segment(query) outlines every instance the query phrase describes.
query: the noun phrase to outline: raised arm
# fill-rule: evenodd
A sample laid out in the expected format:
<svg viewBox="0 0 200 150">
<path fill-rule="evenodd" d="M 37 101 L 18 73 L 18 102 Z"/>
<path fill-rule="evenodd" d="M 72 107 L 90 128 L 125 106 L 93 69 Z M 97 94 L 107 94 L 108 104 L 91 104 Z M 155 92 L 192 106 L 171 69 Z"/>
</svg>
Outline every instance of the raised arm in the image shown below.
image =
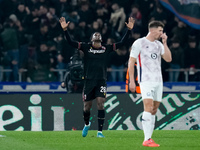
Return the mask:
<svg viewBox="0 0 200 150">
<path fill-rule="evenodd" d="M 129 37 L 130 33 L 134 26 L 135 20 L 131 17 L 129 17 L 128 22 L 129 23 L 125 22 L 126 26 L 128 29 L 123 37 L 120 42 L 115 43 L 115 45 L 116 49 L 117 49 L 122 46 Z"/>
<path fill-rule="evenodd" d="M 164 47 L 164 51 L 165 51 L 163 55 L 162 56 L 163 59 L 167 62 L 171 62 L 172 61 L 172 57 L 171 52 L 167 44 L 167 38 L 168 38 L 166 34 L 167 33 L 163 33 L 161 37 L 162 38 L 162 42 Z"/>
<path fill-rule="evenodd" d="M 74 47 L 78 49 L 80 48 L 80 46 L 79 42 L 72 40 L 67 30 L 67 28 L 70 22 L 68 21 L 67 23 L 64 17 L 61 17 L 59 21 L 62 28 L 65 34 L 65 36 L 69 44 Z"/>
</svg>

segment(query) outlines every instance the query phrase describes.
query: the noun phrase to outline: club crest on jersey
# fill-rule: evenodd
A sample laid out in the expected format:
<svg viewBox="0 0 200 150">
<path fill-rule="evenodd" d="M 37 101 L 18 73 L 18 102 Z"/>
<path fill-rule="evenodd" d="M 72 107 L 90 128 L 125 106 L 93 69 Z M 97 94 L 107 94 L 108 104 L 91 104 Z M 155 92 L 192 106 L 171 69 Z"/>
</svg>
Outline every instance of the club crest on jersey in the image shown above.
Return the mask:
<svg viewBox="0 0 200 150">
<path fill-rule="evenodd" d="M 158 58 L 157 57 L 157 55 L 158 54 L 155 53 L 151 54 L 151 58 L 154 59 Z"/>
<path fill-rule="evenodd" d="M 151 93 L 149 92 L 148 91 L 147 96 L 151 96 Z"/>
</svg>

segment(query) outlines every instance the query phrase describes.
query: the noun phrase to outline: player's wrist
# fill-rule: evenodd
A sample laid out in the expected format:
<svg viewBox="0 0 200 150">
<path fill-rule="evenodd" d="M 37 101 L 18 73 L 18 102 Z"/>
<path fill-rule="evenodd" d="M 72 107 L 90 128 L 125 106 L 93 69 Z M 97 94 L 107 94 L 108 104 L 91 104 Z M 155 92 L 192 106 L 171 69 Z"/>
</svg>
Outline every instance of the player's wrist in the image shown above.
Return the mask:
<svg viewBox="0 0 200 150">
<path fill-rule="evenodd" d="M 67 29 L 68 28 L 63 28 L 63 31 L 66 31 Z"/>
<path fill-rule="evenodd" d="M 128 30 L 132 30 L 133 29 L 128 27 Z"/>
</svg>

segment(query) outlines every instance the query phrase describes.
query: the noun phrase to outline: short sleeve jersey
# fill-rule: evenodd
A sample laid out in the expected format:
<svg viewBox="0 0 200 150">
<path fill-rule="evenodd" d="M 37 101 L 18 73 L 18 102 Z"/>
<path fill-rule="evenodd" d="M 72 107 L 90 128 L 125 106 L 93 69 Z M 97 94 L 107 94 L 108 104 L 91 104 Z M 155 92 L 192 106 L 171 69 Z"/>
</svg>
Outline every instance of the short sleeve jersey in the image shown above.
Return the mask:
<svg viewBox="0 0 200 150">
<path fill-rule="evenodd" d="M 160 41 L 156 40 L 153 42 L 150 41 L 144 37 L 139 39 L 134 42 L 131 48 L 130 57 L 133 57 L 137 59 L 137 62 L 138 82 L 147 82 L 145 81 L 152 82 L 161 82 L 163 81 L 162 77 L 161 68 L 161 55 L 165 54 L 164 53 L 164 47 L 162 43 Z"/>
</svg>

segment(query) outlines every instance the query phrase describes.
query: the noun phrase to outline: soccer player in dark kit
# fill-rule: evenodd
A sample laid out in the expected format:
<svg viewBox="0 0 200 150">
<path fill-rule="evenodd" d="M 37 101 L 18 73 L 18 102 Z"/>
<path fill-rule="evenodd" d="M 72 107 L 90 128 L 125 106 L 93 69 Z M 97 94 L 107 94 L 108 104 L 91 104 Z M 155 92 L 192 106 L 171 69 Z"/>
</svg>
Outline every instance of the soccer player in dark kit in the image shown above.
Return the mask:
<svg viewBox="0 0 200 150">
<path fill-rule="evenodd" d="M 90 111 L 92 107 L 92 103 L 95 98 L 97 102 L 98 116 L 98 128 L 97 137 L 103 138 L 104 136 L 102 133 L 103 126 L 105 118 L 105 114 L 104 105 L 106 99 L 107 83 L 106 85 L 107 75 L 107 62 L 108 54 L 113 51 L 118 49 L 119 47 L 123 45 L 126 40 L 127 40 L 132 29 L 133 29 L 135 20 L 131 17 L 128 19 L 128 23 L 125 22 L 126 26 L 128 29 L 123 37 L 120 42 L 115 43 L 108 45 L 106 45 L 102 44 L 102 37 L 100 33 L 99 32 L 95 32 L 92 36 L 91 41 L 91 43 L 85 43 L 79 42 L 72 40 L 67 30 L 67 28 L 70 22 L 66 22 L 65 18 L 61 17 L 59 21 L 62 28 L 64 30 L 65 36 L 69 44 L 74 47 L 78 50 L 82 50 L 84 54 L 84 78 L 83 99 L 83 116 L 85 124 L 85 125 L 82 132 L 82 137 L 86 137 L 88 133 L 88 131 L 91 125 L 91 122 L 89 121 L 90 117 Z"/>
</svg>

